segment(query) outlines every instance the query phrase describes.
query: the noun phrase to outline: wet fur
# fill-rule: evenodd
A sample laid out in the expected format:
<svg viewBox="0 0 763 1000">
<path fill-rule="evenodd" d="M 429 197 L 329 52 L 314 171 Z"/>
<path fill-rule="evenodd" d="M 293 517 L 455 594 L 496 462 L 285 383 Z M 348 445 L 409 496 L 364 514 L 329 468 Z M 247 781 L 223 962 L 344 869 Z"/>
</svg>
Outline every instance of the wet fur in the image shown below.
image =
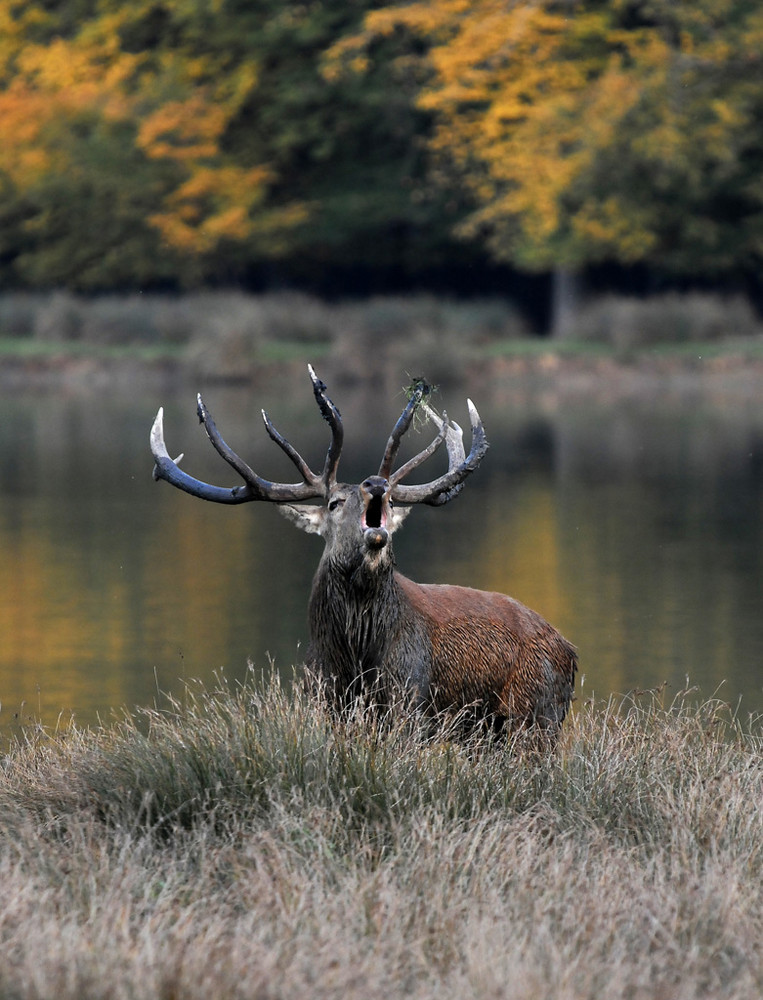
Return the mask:
<svg viewBox="0 0 763 1000">
<path fill-rule="evenodd" d="M 507 596 L 455 586 L 417 584 L 393 570 L 391 557 L 372 567 L 363 557 L 350 567 L 325 557 L 316 573 L 309 608 L 311 639 L 305 664 L 310 675 L 319 678 L 335 709 L 347 707 L 362 694 L 371 694 L 376 702 L 387 705 L 403 694 L 433 714 L 470 708 L 476 717 L 490 719 L 499 727 L 508 723 L 511 728 L 532 725 L 555 734 L 563 722 L 572 697 L 577 660 L 574 647 L 537 613 Z"/>
</svg>

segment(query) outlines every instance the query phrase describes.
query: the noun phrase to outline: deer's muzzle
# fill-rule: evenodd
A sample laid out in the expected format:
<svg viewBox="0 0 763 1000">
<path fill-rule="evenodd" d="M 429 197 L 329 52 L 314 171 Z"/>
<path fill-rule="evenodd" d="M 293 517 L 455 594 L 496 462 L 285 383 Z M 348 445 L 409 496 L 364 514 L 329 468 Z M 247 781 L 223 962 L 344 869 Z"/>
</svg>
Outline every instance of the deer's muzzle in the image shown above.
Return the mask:
<svg viewBox="0 0 763 1000">
<path fill-rule="evenodd" d="M 364 510 L 361 521 L 365 544 L 368 548 L 377 550 L 383 548 L 387 544 L 389 537 L 387 526 L 389 503 L 389 483 L 384 477 L 372 476 L 365 480 L 361 485 L 360 490 L 364 503 Z"/>
<path fill-rule="evenodd" d="M 389 537 L 387 530 L 383 528 L 367 528 L 364 532 L 364 540 L 365 544 L 368 549 L 377 550 L 382 549 L 388 543 Z"/>
</svg>

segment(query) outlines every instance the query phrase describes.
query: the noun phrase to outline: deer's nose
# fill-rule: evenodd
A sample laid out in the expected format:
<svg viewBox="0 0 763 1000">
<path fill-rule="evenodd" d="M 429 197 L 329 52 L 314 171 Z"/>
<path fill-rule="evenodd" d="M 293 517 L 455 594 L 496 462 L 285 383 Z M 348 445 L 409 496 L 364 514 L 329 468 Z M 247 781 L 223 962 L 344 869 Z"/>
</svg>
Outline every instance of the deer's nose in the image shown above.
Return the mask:
<svg viewBox="0 0 763 1000">
<path fill-rule="evenodd" d="M 378 476 L 373 476 L 367 478 L 362 484 L 363 490 L 373 498 L 383 498 L 389 488 L 389 483 L 385 478 Z"/>
</svg>

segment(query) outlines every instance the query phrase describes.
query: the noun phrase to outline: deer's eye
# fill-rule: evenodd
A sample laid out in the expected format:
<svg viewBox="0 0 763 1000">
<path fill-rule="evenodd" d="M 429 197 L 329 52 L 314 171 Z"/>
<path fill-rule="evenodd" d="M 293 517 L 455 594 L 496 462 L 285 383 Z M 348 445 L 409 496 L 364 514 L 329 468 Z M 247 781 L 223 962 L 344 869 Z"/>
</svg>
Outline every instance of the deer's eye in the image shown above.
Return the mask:
<svg viewBox="0 0 763 1000">
<path fill-rule="evenodd" d="M 332 511 L 343 505 L 345 502 L 345 498 L 335 498 L 329 502 L 328 507 L 329 510 Z"/>
</svg>

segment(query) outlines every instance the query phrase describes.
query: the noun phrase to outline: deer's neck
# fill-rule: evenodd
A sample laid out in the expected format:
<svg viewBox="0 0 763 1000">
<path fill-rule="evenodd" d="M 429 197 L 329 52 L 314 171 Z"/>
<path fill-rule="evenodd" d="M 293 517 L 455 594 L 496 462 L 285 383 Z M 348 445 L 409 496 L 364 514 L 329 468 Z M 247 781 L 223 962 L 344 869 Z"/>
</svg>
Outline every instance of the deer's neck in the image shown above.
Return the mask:
<svg viewBox="0 0 763 1000">
<path fill-rule="evenodd" d="M 354 567 L 338 564 L 327 558 L 321 562 L 315 577 L 309 607 L 312 658 L 321 672 L 338 680 L 341 685 L 352 687 L 375 685 L 395 671 L 396 658 L 394 652 L 405 631 L 407 602 L 397 582 L 391 559 L 373 568 L 364 561 Z"/>
</svg>

